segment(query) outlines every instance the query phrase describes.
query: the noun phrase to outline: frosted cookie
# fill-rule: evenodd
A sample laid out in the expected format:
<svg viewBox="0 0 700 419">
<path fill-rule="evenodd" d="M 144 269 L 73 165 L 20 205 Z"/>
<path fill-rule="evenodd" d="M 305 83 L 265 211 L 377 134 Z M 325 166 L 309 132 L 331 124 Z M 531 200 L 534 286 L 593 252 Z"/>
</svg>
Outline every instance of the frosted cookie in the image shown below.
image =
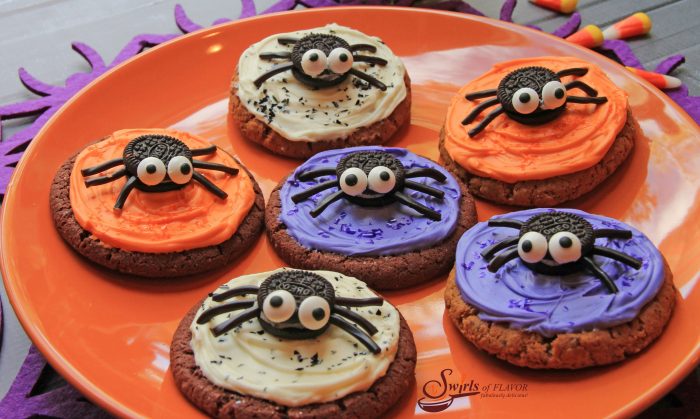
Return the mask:
<svg viewBox="0 0 700 419">
<path fill-rule="evenodd" d="M 675 304 L 675 290 L 670 272 L 661 254 L 648 238 L 632 227 L 616 220 L 571 209 L 534 209 L 507 214 L 476 225 L 459 240 L 455 268 L 449 279 L 445 294 L 447 311 L 451 319 L 467 339 L 479 348 L 513 364 L 532 368 L 575 369 L 618 362 L 643 350 L 661 334 L 670 318 Z"/>
<path fill-rule="evenodd" d="M 378 417 L 396 403 L 412 385 L 416 360 L 416 349 L 410 329 L 398 311 L 358 280 L 331 271 L 303 271 L 284 268 L 273 271 L 239 277 L 221 286 L 188 313 L 178 327 L 171 346 L 171 369 L 177 385 L 189 400 L 209 415 L 216 417 L 259 417 L 282 418 L 341 417 Z"/>
<path fill-rule="evenodd" d="M 346 27 L 332 24 L 326 26 L 289 33 L 275 34 L 252 45 L 241 55 L 231 87 L 230 108 L 234 121 L 244 138 L 262 145 L 277 154 L 298 158 L 305 158 L 323 150 L 353 146 L 385 143 L 403 126 L 410 122 L 410 80 L 402 62 L 381 40 Z"/>
</svg>

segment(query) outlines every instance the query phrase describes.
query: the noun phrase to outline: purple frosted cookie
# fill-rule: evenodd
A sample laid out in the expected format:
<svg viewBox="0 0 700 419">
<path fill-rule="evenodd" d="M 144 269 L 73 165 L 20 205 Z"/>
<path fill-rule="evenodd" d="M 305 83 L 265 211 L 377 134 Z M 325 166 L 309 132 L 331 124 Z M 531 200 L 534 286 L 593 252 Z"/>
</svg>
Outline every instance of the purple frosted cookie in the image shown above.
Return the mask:
<svg viewBox="0 0 700 419">
<path fill-rule="evenodd" d="M 273 190 L 266 211 L 266 227 L 271 243 L 281 258 L 294 267 L 308 269 L 331 269 L 362 279 L 375 289 L 394 289 L 407 287 L 446 273 L 454 263 L 454 252 L 459 236 L 476 222 L 476 213 L 473 200 L 465 186 L 437 163 L 400 148 L 370 147 L 356 147 L 322 152 L 307 160 Z"/>
<path fill-rule="evenodd" d="M 516 365 L 538 368 L 561 368 L 572 369 L 617 362 L 642 350 L 661 334 L 671 315 L 675 302 L 675 293 L 670 272 L 660 252 L 648 238 L 632 227 L 616 220 L 571 209 L 534 209 L 507 214 L 473 226 L 459 241 L 454 272 L 450 277 L 445 295 L 447 310 L 453 322 L 468 339 L 478 347 Z"/>
</svg>

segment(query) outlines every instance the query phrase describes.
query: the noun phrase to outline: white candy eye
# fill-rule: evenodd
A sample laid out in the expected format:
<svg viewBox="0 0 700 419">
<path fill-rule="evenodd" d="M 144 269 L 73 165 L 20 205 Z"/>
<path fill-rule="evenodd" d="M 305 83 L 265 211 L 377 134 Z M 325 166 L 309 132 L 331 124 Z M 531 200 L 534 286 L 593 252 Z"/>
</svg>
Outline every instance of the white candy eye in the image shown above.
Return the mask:
<svg viewBox="0 0 700 419">
<path fill-rule="evenodd" d="M 262 310 L 266 318 L 272 322 L 277 323 L 283 322 L 290 319 L 293 315 L 296 309 L 296 304 L 294 296 L 289 292 L 285 290 L 277 290 L 270 293 L 263 302 Z"/>
<path fill-rule="evenodd" d="M 316 49 L 311 49 L 304 53 L 301 60 L 301 65 L 304 73 L 312 77 L 315 77 L 321 74 L 326 68 L 327 57 L 322 50 Z"/>
<path fill-rule="evenodd" d="M 155 186 L 162 182 L 166 174 L 166 168 L 163 162 L 159 159 L 155 157 L 147 157 L 141 161 L 137 167 L 137 176 L 140 181 L 146 185 L 151 186 Z"/>
<path fill-rule="evenodd" d="M 521 259 L 529 263 L 536 263 L 541 261 L 545 256 L 547 252 L 547 241 L 544 235 L 540 234 L 541 233 L 531 231 L 524 234 L 519 240 L 517 250 Z"/>
<path fill-rule="evenodd" d="M 328 57 L 328 65 L 331 71 L 337 74 L 344 74 L 352 67 L 353 63 L 353 57 L 351 53 L 347 49 L 343 48 L 334 48 L 330 53 Z"/>
<path fill-rule="evenodd" d="M 347 195 L 356 196 L 364 192 L 367 187 L 368 181 L 367 176 L 362 169 L 356 168 L 349 168 L 343 172 L 340 178 L 340 187 Z"/>
<path fill-rule="evenodd" d="M 566 88 L 561 82 L 557 81 L 550 81 L 543 87 L 542 92 L 543 109 L 554 109 L 558 108 L 563 105 L 566 101 Z"/>
<path fill-rule="evenodd" d="M 173 182 L 177 184 L 185 184 L 189 182 L 192 177 L 193 168 L 191 163 L 187 157 L 183 156 L 175 156 L 169 161 L 167 171 L 168 175 Z"/>
<path fill-rule="evenodd" d="M 301 302 L 298 315 L 300 323 L 304 328 L 312 330 L 318 330 L 325 326 L 328 322 L 330 315 L 330 307 L 328 302 L 320 296 L 310 296 Z"/>
<path fill-rule="evenodd" d="M 551 237 L 549 241 L 549 251 L 551 256 L 557 263 L 562 264 L 576 261 L 580 259 L 581 255 L 581 243 L 579 238 L 575 234 L 568 232 L 558 232 Z"/>
<path fill-rule="evenodd" d="M 378 193 L 388 193 L 393 189 L 396 183 L 395 175 L 392 170 L 384 166 L 377 166 L 372 169 L 368 176 L 369 189 Z"/>
<path fill-rule="evenodd" d="M 514 108 L 518 113 L 523 114 L 529 114 L 533 112 L 538 108 L 539 104 L 539 98 L 537 93 L 534 89 L 530 88 L 521 88 L 514 93 L 512 100 L 512 104 Z"/>
</svg>

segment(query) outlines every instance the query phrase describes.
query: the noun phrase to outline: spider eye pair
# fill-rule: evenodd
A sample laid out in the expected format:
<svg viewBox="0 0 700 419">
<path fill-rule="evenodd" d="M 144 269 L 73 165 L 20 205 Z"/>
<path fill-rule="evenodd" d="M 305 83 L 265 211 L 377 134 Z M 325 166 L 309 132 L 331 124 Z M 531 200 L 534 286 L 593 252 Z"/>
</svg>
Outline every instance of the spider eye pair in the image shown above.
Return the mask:
<svg viewBox="0 0 700 419">
<path fill-rule="evenodd" d="M 347 48 L 334 48 L 327 57 L 324 52 L 318 49 L 310 49 L 303 54 L 301 61 L 301 65 L 304 73 L 312 77 L 316 77 L 328 69 L 337 74 L 344 74 L 353 66 L 353 54 Z"/>
<path fill-rule="evenodd" d="M 560 81 L 550 81 L 543 86 L 541 99 L 538 94 L 534 89 L 527 87 L 518 89 L 513 96 L 512 101 L 513 108 L 520 114 L 529 114 L 534 112 L 540 107 L 545 110 L 558 108 L 566 103 L 566 88 Z"/>
<path fill-rule="evenodd" d="M 547 241 L 546 237 L 542 233 L 531 231 L 526 233 L 519 239 L 517 249 L 520 258 L 526 262 L 531 263 L 537 263 L 543 260 L 548 252 L 554 261 L 560 264 L 578 261 L 581 258 L 582 250 L 581 240 L 573 233 L 564 231 L 556 233 Z"/>
<path fill-rule="evenodd" d="M 192 177 L 193 169 L 192 164 L 188 158 L 184 156 L 176 156 L 168 162 L 167 168 L 163 161 L 155 157 L 147 157 L 140 162 L 137 168 L 137 176 L 140 181 L 146 185 L 153 186 L 160 184 L 165 179 L 166 175 L 176 184 L 185 184 L 189 182 Z"/>
<path fill-rule="evenodd" d="M 340 177 L 340 187 L 347 195 L 354 196 L 360 195 L 368 188 L 372 191 L 382 194 L 390 192 L 396 186 L 396 177 L 394 173 L 390 168 L 383 166 L 375 166 L 367 175 L 361 168 L 351 168 L 344 170 Z"/>
<path fill-rule="evenodd" d="M 330 317 L 330 305 L 326 300 L 318 296 L 312 296 L 305 298 L 297 308 L 296 300 L 292 294 L 285 290 L 277 290 L 270 293 L 263 302 L 262 311 L 266 318 L 273 323 L 281 323 L 291 319 L 295 312 L 298 312 L 299 321 L 304 328 L 312 330 L 318 330 L 325 326 L 328 322 Z"/>
</svg>

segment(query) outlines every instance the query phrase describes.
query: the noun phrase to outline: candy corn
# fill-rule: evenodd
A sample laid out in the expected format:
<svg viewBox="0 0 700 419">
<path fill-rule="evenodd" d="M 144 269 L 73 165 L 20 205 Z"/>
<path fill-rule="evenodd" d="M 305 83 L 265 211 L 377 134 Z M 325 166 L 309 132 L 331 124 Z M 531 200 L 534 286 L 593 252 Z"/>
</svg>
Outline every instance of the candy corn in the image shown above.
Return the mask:
<svg viewBox="0 0 700 419">
<path fill-rule="evenodd" d="M 565 39 L 568 41 L 588 48 L 592 48 L 600 46 L 604 42 L 603 34 L 601 30 L 598 26 L 594 25 L 588 25 Z"/>
<path fill-rule="evenodd" d="M 651 30 L 652 22 L 648 15 L 642 12 L 638 12 L 616 23 L 602 32 L 605 40 L 623 39 L 646 34 Z"/>
<path fill-rule="evenodd" d="M 681 81 L 678 78 L 662 74 L 639 69 L 631 67 L 627 67 L 627 69 L 648 81 L 655 86 L 661 89 L 671 89 L 679 87 L 681 85 Z"/>
<path fill-rule="evenodd" d="M 530 2 L 534 4 L 548 9 L 567 14 L 572 13 L 576 9 L 578 0 L 530 0 Z"/>
</svg>

